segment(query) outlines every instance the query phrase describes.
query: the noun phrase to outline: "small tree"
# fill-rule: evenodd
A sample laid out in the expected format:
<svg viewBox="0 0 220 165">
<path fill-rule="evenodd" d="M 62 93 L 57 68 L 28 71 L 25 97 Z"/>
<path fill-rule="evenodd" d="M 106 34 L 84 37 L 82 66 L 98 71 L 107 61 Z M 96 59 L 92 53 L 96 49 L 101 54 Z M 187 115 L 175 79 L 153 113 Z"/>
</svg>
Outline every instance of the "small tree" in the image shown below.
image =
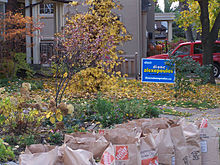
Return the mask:
<svg viewBox="0 0 220 165">
<path fill-rule="evenodd" d="M 13 13 L 10 11 L 4 14 L 4 15 L 0 21 L 0 31 L 1 29 L 0 37 L 3 40 L 0 40 L 1 54 L 6 58 L 10 58 L 13 60 L 14 64 L 14 73 L 11 75 L 15 75 L 15 73 L 17 61 L 16 53 L 25 53 L 26 49 L 26 44 L 25 39 L 27 35 L 33 37 L 33 32 L 41 29 L 42 25 L 42 24 L 35 20 L 31 17 L 25 16 L 24 17 L 22 13 Z M 31 46 L 33 45 L 29 45 L 27 46 Z"/>
<path fill-rule="evenodd" d="M 111 11 L 112 9 L 122 7 L 117 2 L 110 0 L 87 0 L 86 4 L 88 8 L 88 11 L 84 13 L 75 13 L 72 15 L 68 15 L 67 23 L 64 27 L 62 32 L 57 35 L 57 42 L 56 53 L 53 59 L 56 65 L 56 96 L 55 98 L 56 104 L 60 103 L 66 88 L 71 80 L 73 75 L 83 69 L 90 67 L 103 67 L 108 68 L 109 73 L 114 67 L 114 65 L 117 65 L 116 61 L 118 58 L 117 54 L 122 52 L 121 50 L 117 50 L 117 46 L 130 39 L 131 37 L 127 33 L 126 29 L 122 23 L 118 19 L 117 15 Z M 74 6 L 79 5 L 78 2 L 72 2 L 71 5 Z"/>
</svg>

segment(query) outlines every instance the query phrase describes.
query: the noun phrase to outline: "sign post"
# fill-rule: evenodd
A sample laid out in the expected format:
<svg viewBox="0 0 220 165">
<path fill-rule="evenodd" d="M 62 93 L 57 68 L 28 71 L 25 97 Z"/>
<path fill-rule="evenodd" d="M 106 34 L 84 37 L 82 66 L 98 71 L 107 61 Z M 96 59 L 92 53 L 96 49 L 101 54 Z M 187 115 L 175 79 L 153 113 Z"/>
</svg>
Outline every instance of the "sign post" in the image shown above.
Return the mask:
<svg viewBox="0 0 220 165">
<path fill-rule="evenodd" d="M 175 73 L 174 68 L 170 69 L 172 68 L 165 63 L 169 61 L 168 59 L 150 59 L 142 58 L 142 66 L 141 81 L 144 82 L 162 83 L 174 83 L 175 79 Z"/>
</svg>

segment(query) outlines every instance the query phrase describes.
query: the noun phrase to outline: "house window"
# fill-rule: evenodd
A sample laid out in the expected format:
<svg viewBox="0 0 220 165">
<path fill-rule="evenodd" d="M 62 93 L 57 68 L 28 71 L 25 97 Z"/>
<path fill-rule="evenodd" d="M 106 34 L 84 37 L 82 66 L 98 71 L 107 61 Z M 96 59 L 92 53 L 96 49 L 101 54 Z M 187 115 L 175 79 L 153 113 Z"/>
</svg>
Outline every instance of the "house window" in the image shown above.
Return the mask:
<svg viewBox="0 0 220 165">
<path fill-rule="evenodd" d="M 5 4 L 4 3 L 0 3 L 0 19 L 4 16 L 5 10 Z"/>
<path fill-rule="evenodd" d="M 40 14 L 53 14 L 54 12 L 54 4 L 50 3 L 48 4 L 40 4 Z"/>
</svg>

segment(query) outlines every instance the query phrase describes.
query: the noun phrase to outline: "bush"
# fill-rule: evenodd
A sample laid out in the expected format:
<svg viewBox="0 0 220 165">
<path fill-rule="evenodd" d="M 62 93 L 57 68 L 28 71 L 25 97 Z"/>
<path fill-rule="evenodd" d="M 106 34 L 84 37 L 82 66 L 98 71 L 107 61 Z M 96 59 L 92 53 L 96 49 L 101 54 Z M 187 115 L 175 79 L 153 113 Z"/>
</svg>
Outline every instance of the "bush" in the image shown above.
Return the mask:
<svg viewBox="0 0 220 165">
<path fill-rule="evenodd" d="M 70 84 L 70 89 L 76 91 L 81 91 L 91 93 L 96 93 L 99 91 L 105 91 L 110 90 L 110 87 L 114 86 L 115 82 L 117 78 L 113 76 L 112 77 L 105 73 L 103 68 L 88 68 L 84 70 L 83 70 L 76 74 Z"/>
<path fill-rule="evenodd" d="M 10 160 L 14 160 L 15 158 L 15 156 L 13 152 L 9 146 L 8 147 L 6 146 L 4 141 L 1 139 L 0 140 L 0 162 L 6 162 Z"/>
<path fill-rule="evenodd" d="M 93 109 L 97 112 L 98 120 L 103 126 L 104 127 L 108 127 L 115 124 L 119 124 L 125 122 L 129 120 L 141 118 L 145 118 L 158 117 L 159 115 L 159 110 L 155 107 L 147 105 L 143 100 L 134 99 L 130 100 L 126 99 L 113 102 L 111 102 L 108 100 L 100 98 L 99 98 L 92 104 L 94 104 Z"/>
<path fill-rule="evenodd" d="M 0 75 L 1 80 L 3 78 L 8 78 L 13 76 L 14 67 L 14 63 L 12 59 L 9 59 L 3 58 L 0 60 L 2 60 L 0 64 L 0 71 L 2 71 L 0 74 Z"/>
<path fill-rule="evenodd" d="M 36 132 L 39 128 L 43 119 L 45 118 L 45 113 L 41 111 L 40 106 L 39 104 L 30 104 L 26 103 L 24 99 L 20 96 L 16 98 L 12 97 L 8 97 L 4 98 L 0 101 L 0 128 L 2 128 L 3 132 L 8 132 L 8 133 L 12 132 L 17 135 L 23 134 L 25 133 Z"/>
<path fill-rule="evenodd" d="M 210 71 L 211 67 L 203 66 L 202 66 L 197 62 L 192 59 L 192 57 L 188 56 L 187 56 L 183 58 L 176 56 L 172 56 L 170 57 L 171 61 L 167 63 L 171 68 L 175 67 L 175 72 L 176 70 L 175 76 L 175 80 L 174 89 L 176 93 L 175 92 L 175 97 L 181 97 L 185 93 L 188 91 L 195 92 L 193 85 L 195 86 L 208 83 Z M 175 66 L 173 65 L 174 63 L 175 65 Z"/>
<path fill-rule="evenodd" d="M 69 131 L 72 130 L 80 130 L 80 128 L 89 126 L 92 123 L 99 123 L 104 127 L 109 127 L 115 124 L 119 124 L 133 119 L 144 118 L 158 117 L 159 115 L 160 110 L 157 108 L 146 103 L 145 102 L 144 100 L 134 99 L 128 100 L 130 99 L 116 100 L 112 101 L 108 99 L 102 98 L 100 96 L 96 99 L 88 101 L 86 100 L 81 100 L 77 102 L 72 102 L 74 109 L 73 113 L 66 116 L 65 116 L 63 120 L 64 124 Z"/>
<path fill-rule="evenodd" d="M 32 77 L 34 72 L 33 71 L 30 67 L 28 63 L 26 61 L 26 54 L 24 53 L 15 53 L 14 57 L 15 67 L 15 72 L 14 74 L 16 75 L 13 75 L 19 78 L 23 78 Z"/>
</svg>

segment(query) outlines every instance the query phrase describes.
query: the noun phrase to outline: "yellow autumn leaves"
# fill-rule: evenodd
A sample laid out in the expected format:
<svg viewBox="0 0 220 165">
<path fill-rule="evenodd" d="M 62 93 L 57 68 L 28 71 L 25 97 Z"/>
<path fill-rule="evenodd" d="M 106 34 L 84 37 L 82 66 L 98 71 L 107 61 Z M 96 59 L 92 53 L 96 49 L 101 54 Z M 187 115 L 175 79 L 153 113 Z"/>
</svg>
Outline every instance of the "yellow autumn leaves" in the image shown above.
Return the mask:
<svg viewBox="0 0 220 165">
<path fill-rule="evenodd" d="M 175 93 L 173 88 L 173 84 L 167 84 L 147 83 L 143 83 L 139 80 L 128 80 L 124 78 L 120 78 L 120 72 L 115 73 L 116 77 L 114 76 L 110 76 L 105 73 L 103 69 L 93 68 L 88 68 L 80 72 L 74 76 L 65 93 L 66 100 L 77 97 L 91 97 L 96 96 L 98 92 L 101 92 L 103 97 L 114 99 L 128 98 L 130 99 L 134 98 L 141 99 L 145 99 L 151 101 L 159 101 L 157 100 L 168 102 L 172 102 L 181 101 L 185 102 L 189 101 L 191 102 L 200 103 L 204 102 L 211 103 L 218 105 L 220 104 L 220 89 L 218 86 L 210 85 L 193 86 L 195 92 L 191 92 L 189 91 L 182 94 L 178 99 L 174 97 Z M 45 88 L 53 90 L 52 86 L 48 84 L 45 84 Z"/>
<path fill-rule="evenodd" d="M 199 32 L 201 32 L 202 28 L 201 29 L 200 14 L 200 8 L 198 2 L 193 0 L 188 0 L 187 3 L 189 7 L 189 10 L 185 10 L 181 12 L 180 11 L 180 15 L 176 20 L 176 21 L 179 25 L 181 27 L 185 29 L 185 30 L 191 25 L 193 25 L 195 30 L 196 29 Z M 217 0 L 209 0 L 209 8 L 208 6 L 209 12 L 210 27 L 211 29 L 214 24 L 214 22 L 217 16 L 220 11 L 219 5 L 219 1 Z"/>
</svg>

